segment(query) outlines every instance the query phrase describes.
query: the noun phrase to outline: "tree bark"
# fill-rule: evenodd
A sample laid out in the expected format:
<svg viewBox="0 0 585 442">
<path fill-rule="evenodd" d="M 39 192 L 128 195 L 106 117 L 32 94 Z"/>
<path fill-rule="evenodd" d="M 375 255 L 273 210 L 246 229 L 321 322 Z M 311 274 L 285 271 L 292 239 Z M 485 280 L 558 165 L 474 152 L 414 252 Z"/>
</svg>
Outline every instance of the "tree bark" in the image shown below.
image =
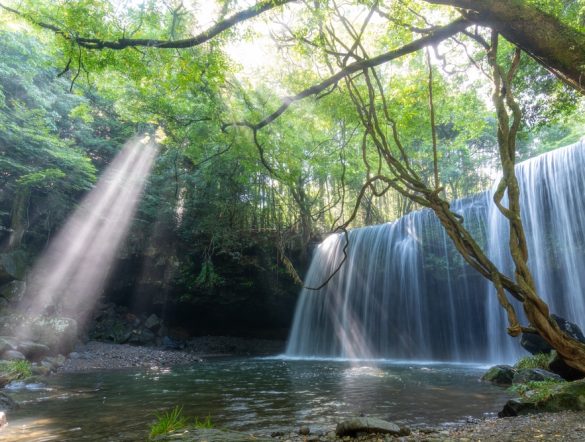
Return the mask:
<svg viewBox="0 0 585 442">
<path fill-rule="evenodd" d="M 439 4 L 461 8 L 462 15 L 474 23 L 491 28 L 499 33 L 509 41 L 515 44 L 567 84 L 574 88 L 581 93 L 585 95 L 585 33 L 578 30 L 562 22 L 557 18 L 542 11 L 524 0 L 424 0 L 428 3 Z"/>
</svg>

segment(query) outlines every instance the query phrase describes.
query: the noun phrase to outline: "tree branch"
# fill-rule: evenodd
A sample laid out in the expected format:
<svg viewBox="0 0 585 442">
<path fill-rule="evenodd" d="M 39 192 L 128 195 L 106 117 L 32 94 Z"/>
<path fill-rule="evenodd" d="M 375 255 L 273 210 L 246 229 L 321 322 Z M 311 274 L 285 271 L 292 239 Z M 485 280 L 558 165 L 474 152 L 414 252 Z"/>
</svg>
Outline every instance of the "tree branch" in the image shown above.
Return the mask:
<svg viewBox="0 0 585 442">
<path fill-rule="evenodd" d="M 231 126 L 241 126 L 248 127 L 254 130 L 259 130 L 273 122 L 285 112 L 292 103 L 299 101 L 310 96 L 319 94 L 328 88 L 335 85 L 341 80 L 349 76 L 354 73 L 383 64 L 406 55 L 417 51 L 429 45 L 438 43 L 462 31 L 471 24 L 467 19 L 462 18 L 442 27 L 437 29 L 431 33 L 399 48 L 379 55 L 370 59 L 361 60 L 350 64 L 332 76 L 315 85 L 304 90 L 295 95 L 284 98 L 280 107 L 256 124 L 252 124 L 248 122 L 243 122 L 227 123 L 222 126 L 224 130 Z"/>
<path fill-rule="evenodd" d="M 255 17 L 265 12 L 297 0 L 262 0 L 256 4 L 225 19 L 220 21 L 205 31 L 191 38 L 178 40 L 142 39 L 126 38 L 122 38 L 115 40 L 108 40 L 77 36 L 71 34 L 66 30 L 52 24 L 43 22 L 36 19 L 30 14 L 25 13 L 0 3 L 0 8 L 19 16 L 35 25 L 53 32 L 58 35 L 87 49 L 97 50 L 106 49 L 120 50 L 132 47 L 149 47 L 165 49 L 189 48 L 200 45 L 208 41 L 224 31 L 229 29 L 237 24 Z"/>
</svg>

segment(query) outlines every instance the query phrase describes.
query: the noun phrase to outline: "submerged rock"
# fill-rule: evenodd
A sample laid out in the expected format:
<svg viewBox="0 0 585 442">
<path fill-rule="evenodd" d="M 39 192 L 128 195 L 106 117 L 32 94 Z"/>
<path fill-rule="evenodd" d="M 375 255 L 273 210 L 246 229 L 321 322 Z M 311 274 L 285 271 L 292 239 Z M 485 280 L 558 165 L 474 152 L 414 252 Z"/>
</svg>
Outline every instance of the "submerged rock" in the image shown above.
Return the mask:
<svg viewBox="0 0 585 442">
<path fill-rule="evenodd" d="M 513 384 L 524 384 L 528 382 L 535 381 L 541 381 L 552 380 L 561 381 L 564 379 L 559 375 L 543 369 L 537 368 L 532 369 L 522 369 L 515 373 L 513 377 Z"/>
<path fill-rule="evenodd" d="M 514 376 L 516 374 L 516 370 L 512 366 L 506 365 L 497 365 L 492 367 L 480 378 L 484 381 L 490 382 L 496 385 L 503 386 L 508 386 L 512 385 Z"/>
<path fill-rule="evenodd" d="M 394 423 L 371 417 L 356 417 L 351 419 L 345 420 L 337 424 L 336 431 L 337 436 L 341 437 L 348 436 L 354 436 L 359 433 L 375 433 L 397 435 L 401 435 L 401 430 L 399 426 Z"/>
</svg>

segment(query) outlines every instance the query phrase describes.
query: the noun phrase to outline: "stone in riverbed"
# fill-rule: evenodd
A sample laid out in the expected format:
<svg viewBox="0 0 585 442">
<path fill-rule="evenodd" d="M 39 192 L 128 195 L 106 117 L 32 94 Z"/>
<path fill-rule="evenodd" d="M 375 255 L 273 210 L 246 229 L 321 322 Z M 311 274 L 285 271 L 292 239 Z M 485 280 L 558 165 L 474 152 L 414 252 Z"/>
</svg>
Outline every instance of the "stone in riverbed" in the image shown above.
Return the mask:
<svg viewBox="0 0 585 442">
<path fill-rule="evenodd" d="M 310 428 L 307 426 L 303 426 L 301 427 L 300 428 L 298 432 L 300 436 L 301 435 L 306 436 L 310 434 Z"/>
<path fill-rule="evenodd" d="M 493 384 L 501 386 L 508 386 L 512 385 L 513 380 L 516 370 L 512 366 L 506 365 L 497 365 L 492 367 L 482 376 L 481 380 L 493 383 Z"/>
<path fill-rule="evenodd" d="M 373 433 L 397 435 L 401 435 L 401 430 L 399 426 L 391 422 L 388 422 L 377 418 L 367 417 L 356 417 L 351 419 L 345 420 L 337 424 L 336 431 L 337 436 L 341 437 L 348 436 L 354 436 L 359 433 Z"/>
<path fill-rule="evenodd" d="M 515 373 L 513 377 L 513 384 L 524 384 L 528 382 L 535 381 L 543 381 L 550 380 L 561 381 L 564 379 L 557 374 L 549 371 L 538 368 L 532 369 L 522 369 Z"/>
</svg>

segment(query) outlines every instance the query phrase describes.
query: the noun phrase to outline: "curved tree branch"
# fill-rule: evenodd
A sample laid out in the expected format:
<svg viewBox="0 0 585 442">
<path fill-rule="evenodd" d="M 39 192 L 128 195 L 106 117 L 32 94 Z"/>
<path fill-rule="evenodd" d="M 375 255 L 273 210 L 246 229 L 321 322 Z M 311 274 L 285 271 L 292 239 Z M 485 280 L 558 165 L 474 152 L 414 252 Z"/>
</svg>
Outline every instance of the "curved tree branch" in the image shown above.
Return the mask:
<svg viewBox="0 0 585 442">
<path fill-rule="evenodd" d="M 240 23 L 260 15 L 265 12 L 280 6 L 296 1 L 297 0 L 261 0 L 256 4 L 246 9 L 232 15 L 220 21 L 208 29 L 193 37 L 179 40 L 146 39 L 132 38 L 122 38 L 115 40 L 108 40 L 78 36 L 70 34 L 67 30 L 61 28 L 55 25 L 37 20 L 29 14 L 20 11 L 0 3 L 0 8 L 19 16 L 39 27 L 49 30 L 62 37 L 84 48 L 96 50 L 107 49 L 120 50 L 132 47 L 149 47 L 165 49 L 178 49 L 194 47 L 203 44 L 228 29 Z"/>
</svg>

